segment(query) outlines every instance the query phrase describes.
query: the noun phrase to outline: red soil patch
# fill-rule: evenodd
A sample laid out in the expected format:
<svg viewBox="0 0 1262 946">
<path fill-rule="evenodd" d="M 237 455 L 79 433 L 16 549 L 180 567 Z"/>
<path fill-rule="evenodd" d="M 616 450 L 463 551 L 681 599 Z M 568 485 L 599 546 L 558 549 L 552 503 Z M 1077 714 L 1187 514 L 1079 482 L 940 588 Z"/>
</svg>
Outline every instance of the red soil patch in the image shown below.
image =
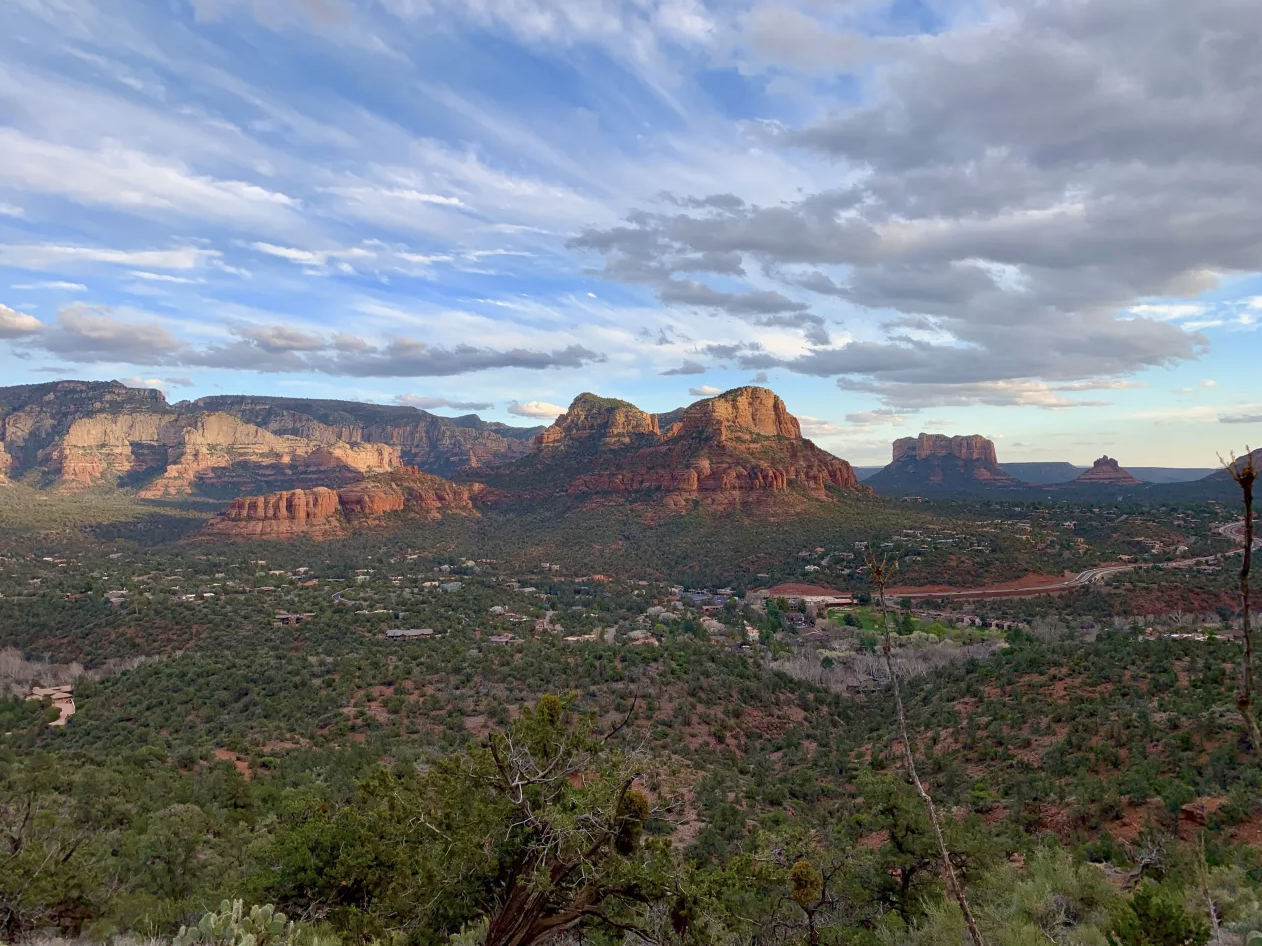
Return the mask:
<svg viewBox="0 0 1262 946">
<path fill-rule="evenodd" d="M 213 753 L 217 759 L 224 761 L 231 761 L 236 769 L 243 777 L 247 781 L 251 779 L 252 775 L 248 762 L 240 758 L 236 753 L 224 748 L 215 748 Z"/>
</svg>

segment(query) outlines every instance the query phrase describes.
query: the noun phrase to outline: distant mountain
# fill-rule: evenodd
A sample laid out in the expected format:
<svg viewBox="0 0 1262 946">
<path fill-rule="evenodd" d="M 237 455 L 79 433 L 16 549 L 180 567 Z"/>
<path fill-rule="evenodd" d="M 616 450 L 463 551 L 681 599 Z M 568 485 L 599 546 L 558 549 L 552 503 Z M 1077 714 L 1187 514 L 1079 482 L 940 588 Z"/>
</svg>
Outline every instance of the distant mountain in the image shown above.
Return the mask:
<svg viewBox="0 0 1262 946">
<path fill-rule="evenodd" d="M 458 479 L 477 480 L 511 498 L 564 495 L 596 501 L 648 502 L 682 510 L 696 504 L 723 509 L 798 494 L 824 500 L 834 491 L 865 494 L 850 465 L 803 438 L 799 423 L 772 390 L 756 387 L 741 387 L 663 415 L 650 414 L 625 401 L 581 393 L 564 415 L 538 436 L 536 453 L 487 471 L 465 470 Z"/>
<path fill-rule="evenodd" d="M 292 398 L 221 396 L 170 405 L 159 390 L 129 388 L 117 382 L 66 381 L 0 388 L 0 482 L 20 481 L 39 488 L 74 490 L 89 487 L 127 487 L 151 497 L 201 492 L 230 496 L 261 489 L 344 486 L 368 476 L 414 466 L 431 473 L 445 474 L 520 458 L 534 449 L 533 438 L 542 430 L 487 423 L 473 415 L 449 419 L 410 407 Z"/>
<path fill-rule="evenodd" d="M 1079 467 L 1067 462 L 1005 462 L 1001 468 L 1020 481 L 1036 485 L 1050 485 L 1070 482 L 1076 479 L 1088 467 Z"/>
<path fill-rule="evenodd" d="M 882 466 L 852 466 L 853 469 L 859 481 L 863 482 L 885 468 Z"/>
<path fill-rule="evenodd" d="M 926 495 L 938 493 L 969 493 L 988 490 L 1015 489 L 1026 486 L 999 465 L 993 442 L 979 435 L 949 437 L 944 435 L 922 433 L 917 437 L 902 438 L 894 442 L 891 463 L 864 483 L 879 492 L 894 495 Z"/>
<path fill-rule="evenodd" d="M 1128 470 L 1132 475 L 1145 482 L 1155 484 L 1190 482 L 1202 479 L 1214 473 L 1215 469 L 1205 468 L 1181 468 L 1147 467 L 1129 466 Z"/>
</svg>

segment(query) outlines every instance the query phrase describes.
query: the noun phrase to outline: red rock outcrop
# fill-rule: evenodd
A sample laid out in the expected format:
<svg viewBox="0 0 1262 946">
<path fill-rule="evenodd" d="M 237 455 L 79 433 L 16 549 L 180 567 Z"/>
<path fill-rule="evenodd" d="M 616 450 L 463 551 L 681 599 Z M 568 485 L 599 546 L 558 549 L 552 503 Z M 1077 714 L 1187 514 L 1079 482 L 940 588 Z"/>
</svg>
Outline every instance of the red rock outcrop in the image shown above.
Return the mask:
<svg viewBox="0 0 1262 946">
<path fill-rule="evenodd" d="M 731 390 L 721 395 L 697 402 L 685 409 L 679 423 L 678 435 L 685 436 L 695 432 L 722 442 L 748 442 L 761 438 L 780 438 L 799 441 L 802 437 L 799 421 L 788 412 L 783 400 L 768 389 L 748 386 Z"/>
<path fill-rule="evenodd" d="M 788 498 L 790 489 L 824 500 L 837 490 L 865 493 L 849 464 L 802 438 L 800 426 L 779 397 L 765 388 L 743 387 L 695 403 L 671 416 L 663 430 L 658 418 L 626 402 L 584 394 L 577 397 L 569 410 L 539 437 L 539 453 L 479 477 L 495 488 L 496 498 L 564 493 L 623 503 L 645 502 L 683 510 L 699 503 L 708 507 L 726 508 L 775 497 Z"/>
<path fill-rule="evenodd" d="M 1142 486 L 1142 481 L 1121 468 L 1117 460 L 1106 455 L 1096 460 L 1091 469 L 1085 471 L 1075 479 L 1075 483 L 1081 485 Z"/>
<path fill-rule="evenodd" d="M 412 517 L 433 520 L 441 519 L 445 513 L 474 514 L 469 489 L 410 467 L 394 473 L 370 478 L 337 490 L 321 487 L 308 490 L 291 490 L 238 498 L 206 528 L 212 533 L 242 537 L 279 538 L 299 536 L 322 539 L 345 535 L 353 524 L 374 520 L 391 513 L 404 513 Z"/>
<path fill-rule="evenodd" d="M 237 498 L 209 527 L 212 531 L 239 536 L 278 537 L 305 535 L 315 538 L 327 538 L 343 534 L 346 530 L 345 520 L 342 516 L 338 492 L 330 488 L 317 487 L 310 490 L 280 491 L 264 495 Z"/>
<path fill-rule="evenodd" d="M 640 437 L 656 437 L 659 433 L 657 418 L 624 401 L 584 393 L 577 396 L 565 414 L 536 438 L 536 446 L 543 452 L 580 446 L 588 448 L 605 448 L 625 446 Z"/>
<path fill-rule="evenodd" d="M 993 488 L 1011 488 L 1023 485 L 999 466 L 993 442 L 979 435 L 951 436 L 921 433 L 918 437 L 899 438 L 892 446 L 892 462 L 864 482 L 878 492 L 885 492 L 895 495 L 934 492 L 968 492 Z"/>
</svg>

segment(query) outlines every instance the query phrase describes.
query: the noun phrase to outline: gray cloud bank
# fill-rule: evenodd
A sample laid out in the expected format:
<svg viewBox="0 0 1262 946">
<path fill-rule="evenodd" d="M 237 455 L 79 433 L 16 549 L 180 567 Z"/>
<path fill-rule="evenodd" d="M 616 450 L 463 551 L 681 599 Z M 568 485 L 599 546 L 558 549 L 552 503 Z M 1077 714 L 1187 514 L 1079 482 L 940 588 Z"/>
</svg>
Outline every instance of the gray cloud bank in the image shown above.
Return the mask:
<svg viewBox="0 0 1262 946">
<path fill-rule="evenodd" d="M 229 321 L 226 327 L 235 340 L 197 347 L 175 336 L 161 322 L 121 319 L 107 308 L 74 304 L 59 310 L 55 323 L 24 332 L 13 344 L 27 350 L 41 350 L 72 363 L 118 363 L 151 366 L 207 367 L 266 372 L 315 372 L 337 376 L 364 377 L 441 377 L 499 368 L 543 369 L 580 367 L 605 360 L 605 356 L 577 345 L 546 351 L 517 348 L 503 350 L 460 343 L 451 347 L 433 346 L 411 337 L 391 336 L 377 345 L 355 336 L 340 334 L 331 338 L 282 325 L 263 326 Z"/>
<path fill-rule="evenodd" d="M 739 362 L 754 369 L 781 367 L 873 391 L 892 404 L 925 400 L 925 385 L 995 385 L 1020 380 L 1061 382 L 1117 376 L 1197 357 L 1207 339 L 1172 322 L 1132 316 L 1126 310 L 1143 299 L 1193 296 L 1214 285 L 1219 274 L 1262 271 L 1262 163 L 1262 81 L 1256 65 L 1262 52 L 1262 22 L 1256 4 L 1239 0 L 1081 0 L 1074 2 L 996 0 L 991 21 L 904 43 L 884 43 L 868 102 L 774 137 L 781 146 L 807 149 L 835 160 L 842 185 L 781 206 L 753 206 L 730 194 L 672 199 L 669 211 L 634 211 L 620 227 L 586 230 L 573 245 L 602 254 L 607 278 L 651 286 L 662 301 L 708 308 L 763 325 L 797 325 L 813 348 L 797 359 L 745 352 Z M 830 345 L 814 307 L 839 301 L 871 312 L 883 327 L 876 337 Z M 778 281 L 783 291 L 747 281 L 751 270 Z M 699 280 L 702 275 L 724 281 L 722 291 Z M 943 391 L 942 403 L 967 401 Z"/>
</svg>

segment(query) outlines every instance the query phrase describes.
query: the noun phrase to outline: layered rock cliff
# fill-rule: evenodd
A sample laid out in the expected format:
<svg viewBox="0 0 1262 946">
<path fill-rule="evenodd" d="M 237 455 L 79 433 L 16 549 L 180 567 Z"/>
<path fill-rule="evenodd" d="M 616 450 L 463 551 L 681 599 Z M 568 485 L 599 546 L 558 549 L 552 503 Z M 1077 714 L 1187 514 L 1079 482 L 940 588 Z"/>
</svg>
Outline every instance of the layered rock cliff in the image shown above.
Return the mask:
<svg viewBox="0 0 1262 946">
<path fill-rule="evenodd" d="M 799 424 L 776 394 L 764 388 L 744 387 L 698 402 L 670 415 L 668 424 L 626 402 L 581 394 L 562 417 L 540 435 L 538 454 L 486 473 L 472 474 L 495 488 L 499 496 L 567 495 L 619 502 L 645 502 L 683 510 L 698 503 L 721 509 L 791 494 L 828 500 L 837 490 L 864 493 L 849 464 L 802 438 Z"/>
<path fill-rule="evenodd" d="M 367 475 L 399 469 L 404 465 L 395 450 L 387 445 L 335 442 L 328 444 L 292 436 L 280 436 L 221 412 L 178 417 L 159 430 L 159 443 L 165 450 L 165 469 L 159 477 L 141 489 L 140 496 L 149 498 L 185 494 L 196 488 L 233 493 L 272 481 L 285 481 L 296 486 L 315 485 L 334 487 L 349 484 Z"/>
<path fill-rule="evenodd" d="M 1142 485 L 1142 481 L 1120 467 L 1117 460 L 1106 455 L 1096 460 L 1091 468 L 1080 475 L 1074 481 L 1076 485 L 1135 486 Z"/>
<path fill-rule="evenodd" d="M 993 442 L 979 435 L 951 436 L 921 433 L 918 437 L 900 438 L 893 443 L 891 464 L 864 481 L 876 491 L 899 495 L 940 492 L 973 492 L 978 490 L 1012 488 L 1024 485 L 999 466 Z"/>
<path fill-rule="evenodd" d="M 535 443 L 539 450 L 546 452 L 574 449 L 597 449 L 627 446 L 641 440 L 649 442 L 660 434 L 656 417 L 643 411 L 626 401 L 600 397 L 589 392 L 577 396 L 565 414 L 536 438 Z"/>
<path fill-rule="evenodd" d="M 412 407 L 331 400 L 269 397 L 213 396 L 191 402 L 196 409 L 225 412 L 278 435 L 295 436 L 322 443 L 378 443 L 393 447 L 405 464 L 445 477 L 459 470 L 484 467 L 517 459 L 532 452 L 540 428 L 518 428 L 482 420 L 474 414 L 453 418 L 440 417 Z"/>
<path fill-rule="evenodd" d="M 216 397 L 170 405 L 159 391 L 130 389 L 117 382 L 65 381 L 0 389 L 0 483 L 9 478 L 44 488 L 131 487 L 147 498 L 202 491 L 227 496 L 272 488 L 341 487 L 369 475 L 399 469 L 407 462 L 434 473 L 486 466 L 529 454 L 540 428 L 516 428 L 484 422 L 474 415 L 445 419 L 414 408 L 295 398 Z"/>
<path fill-rule="evenodd" d="M 282 538 L 301 536 L 318 539 L 332 538 L 344 535 L 357 524 L 368 524 L 392 513 L 401 513 L 412 518 L 438 520 L 448 513 L 474 515 L 470 489 L 411 468 L 404 468 L 393 473 L 373 477 L 337 490 L 321 487 L 308 490 L 289 490 L 238 498 L 206 527 L 210 533 L 237 537 Z"/>
</svg>

